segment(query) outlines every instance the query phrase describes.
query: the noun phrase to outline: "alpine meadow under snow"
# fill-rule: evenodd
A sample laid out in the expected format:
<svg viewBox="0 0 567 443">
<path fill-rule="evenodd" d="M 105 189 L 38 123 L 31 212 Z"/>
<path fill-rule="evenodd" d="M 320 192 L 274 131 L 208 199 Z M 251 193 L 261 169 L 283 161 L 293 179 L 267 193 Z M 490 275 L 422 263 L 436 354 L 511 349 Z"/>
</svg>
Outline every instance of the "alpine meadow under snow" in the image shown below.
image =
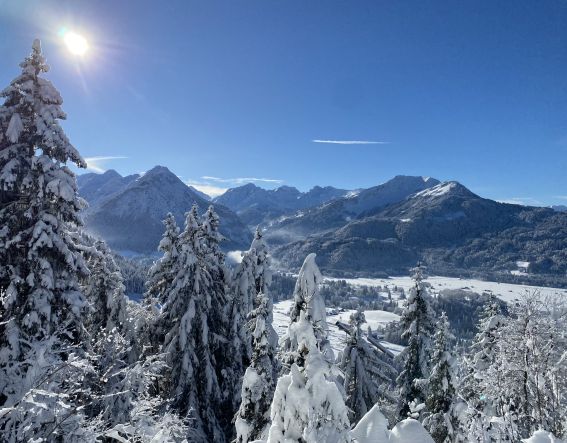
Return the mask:
<svg viewBox="0 0 567 443">
<path fill-rule="evenodd" d="M 146 179 L 110 177 L 114 183 L 104 196 L 97 184 L 89 190 L 97 204 L 89 211 L 78 193 L 77 179 L 67 165 L 87 166 L 60 126 L 65 115 L 60 94 L 43 75 L 48 71 L 39 40 L 34 40 L 31 53 L 21 64 L 21 73 L 0 93 L 4 100 L 0 110 L 0 442 L 88 442 L 339 443 L 560 442 L 567 437 L 567 306 L 564 298 L 533 290 L 502 301 L 487 293 L 472 339 L 460 334 L 451 312 L 440 312 L 439 296 L 427 281 L 424 267 L 416 263 L 406 287 L 380 301 L 382 309 L 326 307 L 322 289 L 331 287 L 318 268 L 316 253 L 305 253 L 288 301 L 273 308 L 276 276 L 265 232 L 260 226 L 252 235 L 238 217 L 239 211 L 255 223 L 265 221 L 268 213 L 245 209 L 235 200 L 240 192 L 230 192 L 205 208 L 205 199 L 171 179 L 167 171 L 157 168 Z M 456 192 L 479 207 L 518 212 L 480 201 L 456 184 L 422 178 L 398 178 L 395 183 L 355 193 L 323 187 L 302 195 L 287 189 L 283 198 L 248 185 L 245 198 L 265 202 L 277 218 L 291 210 L 307 210 L 292 220 L 284 217 L 274 224 L 277 234 L 328 213 L 326 231 L 299 246 L 294 230 L 292 246 L 281 255 L 294 254 L 310 245 L 326 249 L 336 228 L 357 229 L 346 217 L 365 214 L 378 224 L 374 208 L 398 227 L 401 222 L 410 241 L 419 244 L 419 224 L 410 220 L 423 212 L 414 202 L 426 200 L 434 207 Z M 141 301 L 127 297 L 121 258 L 82 224 L 81 210 L 93 223 L 103 219 L 99 208 L 112 208 L 124 190 L 140 196 L 140 186 L 153 187 L 152 180 L 172 183 L 186 212 L 182 221 L 179 206 L 167 209 L 158 248 L 159 258 L 151 260 Z M 221 232 L 231 233 L 234 246 L 252 241 L 237 263 L 228 265 Z M 224 217 L 230 220 L 230 230 L 223 230 Z M 399 205 L 408 216 L 399 221 Z M 147 230 L 155 231 L 153 218 Z M 391 265 L 396 270 L 407 261 Z M 348 302 L 361 302 L 353 295 Z"/>
</svg>

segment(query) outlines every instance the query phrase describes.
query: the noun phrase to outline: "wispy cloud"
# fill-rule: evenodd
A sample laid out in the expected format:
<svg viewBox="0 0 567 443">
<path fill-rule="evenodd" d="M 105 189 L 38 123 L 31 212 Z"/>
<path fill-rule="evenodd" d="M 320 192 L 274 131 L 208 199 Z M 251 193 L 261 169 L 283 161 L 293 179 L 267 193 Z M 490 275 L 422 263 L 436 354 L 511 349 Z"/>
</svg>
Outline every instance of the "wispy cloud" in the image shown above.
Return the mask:
<svg viewBox="0 0 567 443">
<path fill-rule="evenodd" d="M 279 179 L 261 178 L 250 177 L 228 178 L 222 178 L 210 176 L 202 176 L 201 179 L 209 181 L 214 181 L 214 182 L 231 184 L 235 185 L 239 185 L 247 183 L 261 183 L 280 184 L 284 181 Z"/>
<path fill-rule="evenodd" d="M 563 200 L 567 200 L 567 195 L 558 195 L 554 196 L 554 198 Z"/>
<path fill-rule="evenodd" d="M 225 178 L 210 176 L 203 176 L 197 180 L 191 179 L 185 180 L 185 183 L 206 194 L 213 198 L 223 194 L 231 187 L 238 186 L 248 183 L 264 183 L 270 185 L 275 185 L 283 183 L 283 180 L 267 178 L 247 177 Z"/>
<path fill-rule="evenodd" d="M 84 159 L 87 164 L 87 170 L 89 170 L 98 173 L 102 173 L 106 171 L 105 164 L 108 161 L 119 159 L 124 159 L 129 158 L 124 156 L 96 156 L 94 157 L 87 157 Z"/>
<path fill-rule="evenodd" d="M 315 143 L 331 144 L 348 145 L 379 145 L 390 144 L 390 142 L 384 141 L 359 140 L 331 140 L 313 139 L 312 142 Z"/>
<path fill-rule="evenodd" d="M 199 181 L 189 180 L 184 182 L 189 186 L 191 186 L 213 198 L 221 195 L 225 193 L 228 189 L 227 187 L 222 187 L 213 185 L 213 184 L 201 182 Z"/>
</svg>

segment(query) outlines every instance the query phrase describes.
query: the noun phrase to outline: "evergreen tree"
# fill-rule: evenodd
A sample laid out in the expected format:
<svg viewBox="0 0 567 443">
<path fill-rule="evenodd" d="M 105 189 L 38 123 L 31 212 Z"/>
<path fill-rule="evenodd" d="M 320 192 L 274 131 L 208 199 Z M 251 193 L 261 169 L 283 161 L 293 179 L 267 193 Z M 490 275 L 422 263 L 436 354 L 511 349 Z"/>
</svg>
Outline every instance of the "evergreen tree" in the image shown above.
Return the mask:
<svg viewBox="0 0 567 443">
<path fill-rule="evenodd" d="M 74 174 L 64 164 L 69 161 L 80 167 L 87 166 L 78 151 L 71 145 L 58 122 L 67 116 L 61 109 L 62 99 L 58 91 L 40 75 L 48 71 L 39 40 L 34 40 L 31 55 L 21 63 L 22 71 L 0 95 L 6 99 L 0 109 L 0 405 L 3 411 L 0 417 L 0 429 L 14 441 L 35 441 L 65 437 L 69 441 L 92 439 L 83 425 L 82 406 L 89 402 L 89 392 L 82 382 L 85 376 L 92 371 L 87 359 L 87 342 L 83 325 L 88 303 L 80 289 L 79 278 L 87 274 L 87 267 L 79 251 L 76 232 L 80 223 L 78 212 L 84 205 L 78 197 Z"/>
<path fill-rule="evenodd" d="M 157 303 L 163 303 L 167 290 L 171 287 L 171 283 L 174 277 L 173 271 L 179 254 L 178 247 L 179 228 L 173 215 L 169 212 L 163 222 L 165 229 L 164 233 L 157 249 L 164 255 L 151 266 L 149 273 L 149 279 L 146 286 L 145 300 L 148 305 L 154 305 Z"/>
<path fill-rule="evenodd" d="M 463 388 L 463 396 L 468 399 L 468 420 L 461 428 L 461 434 L 465 435 L 467 441 L 519 441 L 530 436 L 538 429 L 544 429 L 561 438 L 565 436 L 564 412 L 567 407 L 567 373 L 565 362 L 565 352 L 567 332 L 567 311 L 564 304 L 559 306 L 554 298 L 543 298 L 537 293 L 529 293 L 509 305 L 509 317 L 502 317 L 494 302 L 489 305 L 480 323 L 480 330 L 475 339 L 468 362 L 468 372 L 474 374 L 468 376 Z"/>
<path fill-rule="evenodd" d="M 495 365 L 499 354 L 498 341 L 501 329 L 506 324 L 505 318 L 502 314 L 500 302 L 492 295 L 485 305 L 478 324 L 476 333 L 464 364 L 466 374 L 459 388 L 462 395 L 470 405 L 488 415 L 493 415 L 497 406 L 489 392 L 484 392 L 483 386 L 499 384 L 500 379 L 493 380 L 488 370 Z"/>
<path fill-rule="evenodd" d="M 567 368 L 565 364 L 567 341 L 567 310 L 564 303 L 557 313 L 553 310 L 556 301 L 551 298 L 543 298 L 538 292 L 527 293 L 510 306 L 510 318 L 502 328 L 498 338 L 499 353 L 495 364 L 488 370 L 493 380 L 499 374 L 502 383 L 485 385 L 483 392 L 486 396 L 492 391 L 497 407 L 495 414 L 502 418 L 512 439 L 527 438 L 539 429 L 544 429 L 561 438 L 566 434 L 564 418 L 567 407 Z"/>
<path fill-rule="evenodd" d="M 437 324 L 437 330 L 435 336 L 435 343 L 431 363 L 432 367 L 428 385 L 428 393 L 426 404 L 428 414 L 423 423 L 426 429 L 429 431 L 436 443 L 450 442 L 455 441 L 450 420 L 450 416 L 455 399 L 455 386 L 454 359 L 449 350 L 449 341 L 452 337 L 449 328 L 448 316 L 443 312 L 440 319 Z"/>
<path fill-rule="evenodd" d="M 268 289 L 271 283 L 272 277 L 271 269 L 270 268 L 271 262 L 267 246 L 263 238 L 263 235 L 260 228 L 257 226 L 250 250 L 255 251 L 254 258 L 255 256 L 254 273 L 257 294 L 263 293 L 264 294 L 268 294 Z"/>
<path fill-rule="evenodd" d="M 288 333 L 293 343 L 297 343 L 296 358 L 290 369 L 290 373 L 279 378 L 271 407 L 271 423 L 267 443 L 292 443 L 345 443 L 350 441 L 349 432 L 350 427 L 347 410 L 342 394 L 338 388 L 335 379 L 335 368 L 319 350 L 319 341 L 305 310 L 301 310 L 298 319 L 290 324 Z"/>
<path fill-rule="evenodd" d="M 251 364 L 246 370 L 242 384 L 241 403 L 236 419 L 237 443 L 246 443 L 266 437 L 267 426 L 270 422 L 270 407 L 274 392 L 278 369 L 275 357 L 275 348 L 270 337 L 270 329 L 272 329 L 272 307 L 269 297 L 260 292 L 256 302 L 257 307 L 248 316 L 254 321 L 253 338 L 253 350 Z"/>
<path fill-rule="evenodd" d="M 255 250 L 251 249 L 242 255 L 242 260 L 235 268 L 232 281 L 231 302 L 231 306 L 229 318 L 230 322 L 230 335 L 231 351 L 234 355 L 233 360 L 233 369 L 236 374 L 243 375 L 244 370 L 250 363 L 253 347 L 251 329 L 247 324 L 248 315 L 254 310 L 254 299 L 256 298 L 255 263 Z M 240 388 L 235 385 L 235 389 Z"/>
<path fill-rule="evenodd" d="M 172 268 L 173 280 L 162 294 L 163 303 L 156 326 L 159 341 L 169 369 L 163 380 L 162 387 L 164 394 L 178 413 L 188 418 L 191 428 L 189 436 L 192 441 L 222 442 L 226 440 L 225 432 L 234 413 L 226 404 L 232 404 L 232 398 L 221 386 L 221 380 L 233 381 L 230 370 L 230 355 L 223 355 L 222 351 L 227 342 L 225 310 L 227 305 L 225 290 L 224 257 L 219 249 L 218 218 L 212 210 L 207 211 L 202 222 L 195 207 L 187 213 L 184 231 L 178 237 L 178 256 Z"/>
<path fill-rule="evenodd" d="M 317 340 L 317 347 L 329 361 L 334 361 L 334 354 L 327 337 L 328 333 L 328 326 L 326 320 L 326 313 L 324 301 L 319 292 L 319 285 L 323 279 L 315 260 L 317 254 L 311 253 L 305 259 L 298 276 L 294 291 L 294 299 L 290 314 L 290 318 L 292 324 L 298 321 L 303 311 L 307 320 L 311 322 L 315 336 Z M 285 364 L 290 364 L 297 361 L 302 358 L 297 354 L 299 348 L 298 343 L 294 341 L 293 337 L 287 334 L 282 341 L 282 359 Z"/>
<path fill-rule="evenodd" d="M 433 314 L 428 301 L 425 286 L 423 282 L 423 270 L 419 265 L 414 271 L 414 285 L 405 304 L 400 321 L 403 331 L 402 338 L 407 339 L 408 345 L 398 357 L 403 363 L 403 369 L 397 380 L 397 384 L 400 388 L 400 411 L 399 416 L 402 420 L 412 412 L 412 405 L 422 409 L 427 394 L 425 381 L 429 374 L 429 366 L 431 339 L 434 329 Z"/>
<path fill-rule="evenodd" d="M 267 246 L 265 242 L 260 228 L 257 227 L 254 238 L 252 242 L 250 250 L 255 252 L 253 253 L 254 261 L 254 274 L 256 286 L 256 297 L 262 293 L 266 298 L 268 316 L 266 324 L 268 338 L 273 349 L 277 349 L 279 338 L 273 326 L 273 300 L 272 295 L 269 289 L 272 282 L 272 278 L 271 261 Z M 248 318 L 254 324 L 254 312 Z M 254 305 L 255 309 L 259 305 Z"/>
<path fill-rule="evenodd" d="M 229 273 L 225 265 L 225 256 L 219 247 L 223 238 L 219 231 L 220 220 L 211 204 L 204 215 L 202 224 L 204 252 L 203 267 L 207 277 L 208 313 L 208 326 L 211 336 L 209 342 L 217 378 L 220 382 L 221 392 L 221 407 L 216 412 L 226 437 L 231 438 L 234 433 L 234 426 L 233 419 L 240 403 L 240 390 L 243 373 L 242 367 L 234 364 L 236 360 L 242 361 L 242 356 L 239 351 L 236 356 L 229 350 L 227 353 L 227 346 L 230 336 L 231 321 L 230 316 L 231 299 L 233 295 L 229 293 Z M 244 329 L 247 325 L 243 322 L 240 328 Z"/>
<path fill-rule="evenodd" d="M 351 422 L 358 422 L 377 402 L 393 402 L 394 398 L 388 393 L 396 375 L 396 370 L 387 362 L 381 356 L 375 348 L 364 339 L 361 326 L 366 320 L 363 312 L 359 310 L 350 317 L 351 333 L 348 338 L 341 360 L 340 367 L 344 375 L 344 387 L 346 394 L 346 404 L 350 411 L 349 417 Z"/>
<path fill-rule="evenodd" d="M 124 292 L 125 289 L 120 271 L 114 260 L 110 251 L 104 242 L 90 237 L 82 232 L 81 239 L 81 251 L 86 261 L 89 271 L 88 277 L 82 281 L 82 290 L 90 306 L 90 311 L 85 323 L 87 328 L 95 340 L 102 332 L 110 332 L 116 329 L 124 332 L 127 326 L 127 299 Z"/>
<path fill-rule="evenodd" d="M 163 254 L 161 258 L 153 263 L 148 273 L 150 277 L 146 283 L 146 290 L 144 294 L 143 303 L 146 313 L 140 316 L 138 322 L 138 341 L 147 345 L 155 351 L 159 349 L 166 332 L 160 328 L 165 323 L 158 321 L 159 307 L 165 305 L 170 292 L 174 289 L 173 284 L 176 274 L 179 270 L 180 260 L 180 247 L 179 242 L 180 230 L 173 215 L 169 212 L 163 222 L 165 229 L 157 249 Z M 196 212 L 192 217 L 197 218 Z"/>
</svg>

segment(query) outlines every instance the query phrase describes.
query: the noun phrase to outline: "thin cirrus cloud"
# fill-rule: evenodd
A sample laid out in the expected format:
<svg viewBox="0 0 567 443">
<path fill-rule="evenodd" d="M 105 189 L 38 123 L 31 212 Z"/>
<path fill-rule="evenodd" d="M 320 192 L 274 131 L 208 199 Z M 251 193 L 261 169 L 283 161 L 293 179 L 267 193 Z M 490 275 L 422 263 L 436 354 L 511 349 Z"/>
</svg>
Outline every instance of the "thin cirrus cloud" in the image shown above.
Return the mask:
<svg viewBox="0 0 567 443">
<path fill-rule="evenodd" d="M 390 144 L 390 142 L 386 141 L 359 140 L 333 140 L 313 139 L 312 142 L 315 143 L 327 144 L 350 145 L 379 145 Z"/>
<path fill-rule="evenodd" d="M 122 159 L 126 159 L 129 157 L 121 156 L 96 156 L 94 157 L 87 157 L 84 159 L 87 164 L 87 170 L 89 170 L 98 173 L 104 173 L 106 170 L 105 163 L 112 160 Z"/>
</svg>

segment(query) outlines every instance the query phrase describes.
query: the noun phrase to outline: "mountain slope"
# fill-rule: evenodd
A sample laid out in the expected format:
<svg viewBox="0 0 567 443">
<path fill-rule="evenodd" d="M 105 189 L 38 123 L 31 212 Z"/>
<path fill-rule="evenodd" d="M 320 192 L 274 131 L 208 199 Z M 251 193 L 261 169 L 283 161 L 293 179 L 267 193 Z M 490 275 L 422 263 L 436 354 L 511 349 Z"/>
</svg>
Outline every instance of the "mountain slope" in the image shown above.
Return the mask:
<svg viewBox="0 0 567 443">
<path fill-rule="evenodd" d="M 121 192 L 132 182 L 139 178 L 138 174 L 131 175 L 123 177 L 116 171 L 111 169 L 101 174 L 97 173 L 88 173 L 77 176 L 77 182 L 80 196 L 89 202 L 89 211 L 91 211 L 100 204 L 115 195 Z"/>
<path fill-rule="evenodd" d="M 89 230 L 105 239 L 113 249 L 120 251 L 131 251 L 139 253 L 151 253 L 155 252 L 163 231 L 162 220 L 168 212 L 172 212 L 182 227 L 185 213 L 195 202 L 203 213 L 211 203 L 197 195 L 174 174 L 165 167 L 157 166 L 130 184 L 120 192 L 108 198 L 85 216 L 86 225 Z M 249 246 L 251 239 L 251 233 L 231 210 L 219 204 L 213 204 L 221 220 L 220 232 L 227 238 L 221 245 L 226 249 L 243 249 Z"/>
<path fill-rule="evenodd" d="M 269 226 L 267 235 L 271 242 L 277 244 L 283 243 L 309 235 L 320 233 L 343 226 L 353 220 L 376 212 L 391 204 L 398 203 L 414 193 L 436 186 L 440 181 L 429 177 L 397 176 L 392 179 L 380 185 L 359 191 L 316 207 L 311 208 L 274 222 Z"/>
<path fill-rule="evenodd" d="M 191 191 L 203 199 L 207 201 L 211 201 L 212 200 L 210 196 L 201 191 L 200 191 L 194 187 L 189 185 L 190 186 L 188 186 Z"/>
<path fill-rule="evenodd" d="M 508 272 L 516 268 L 516 261 L 529 261 L 531 271 L 562 275 L 567 269 L 567 214 L 555 212 L 551 209 L 530 207 L 500 203 L 479 197 L 457 182 L 447 182 L 417 193 L 402 201 L 350 222 L 343 227 L 277 248 L 275 252 L 276 257 L 287 266 L 293 268 L 300 263 L 301 255 L 308 251 L 317 253 L 320 266 L 328 271 L 374 274 L 405 272 L 419 260 L 424 260 L 431 268 L 441 272 L 465 268 L 472 270 Z"/>
<path fill-rule="evenodd" d="M 242 186 L 230 189 L 213 201 L 224 205 L 236 212 L 247 225 L 256 225 L 305 208 L 318 205 L 346 195 L 348 191 L 328 186 L 324 187 L 316 186 L 309 191 L 304 193 L 293 187 L 282 186 L 274 190 L 267 190 L 250 183 Z"/>
</svg>

